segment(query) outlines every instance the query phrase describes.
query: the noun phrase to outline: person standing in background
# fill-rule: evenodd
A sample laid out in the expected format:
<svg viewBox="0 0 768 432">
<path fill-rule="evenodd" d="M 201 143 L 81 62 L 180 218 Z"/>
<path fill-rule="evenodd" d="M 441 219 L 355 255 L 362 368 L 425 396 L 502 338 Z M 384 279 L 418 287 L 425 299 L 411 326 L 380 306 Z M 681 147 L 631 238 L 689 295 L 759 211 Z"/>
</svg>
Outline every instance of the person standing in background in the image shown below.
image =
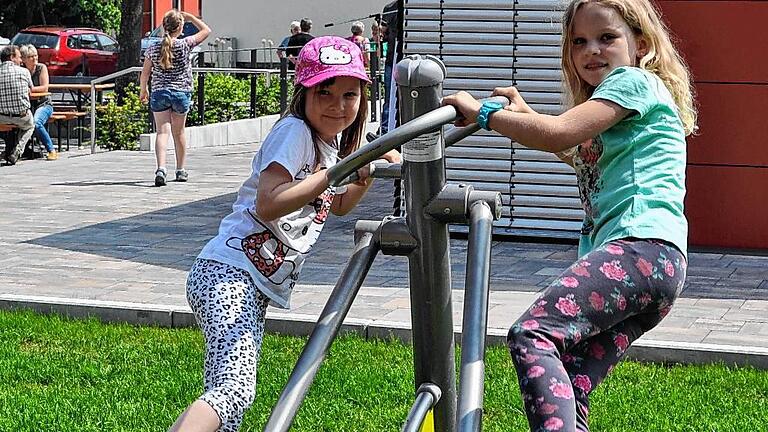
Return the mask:
<svg viewBox="0 0 768 432">
<path fill-rule="evenodd" d="M 165 14 L 163 21 L 164 38 L 161 43 L 152 45 L 147 49 L 140 81 L 140 98 L 143 103 L 148 102 L 153 113 L 157 129 L 155 148 L 157 167 L 155 173 L 155 186 L 165 186 L 167 174 L 166 164 L 166 148 L 169 136 L 173 134 L 176 160 L 176 182 L 187 182 L 188 174 L 184 167 L 186 151 L 185 125 L 187 114 L 191 106 L 192 80 L 192 61 L 190 57 L 191 49 L 204 41 L 212 31 L 203 21 L 191 14 L 173 9 Z M 196 34 L 181 39 L 177 39 L 183 30 L 185 19 L 189 21 L 200 30 Z M 151 98 L 148 89 L 150 75 L 152 79 Z"/>
<path fill-rule="evenodd" d="M 304 17 L 300 22 L 300 32 L 289 39 L 286 51 L 287 56 L 290 61 L 289 68 L 293 69 L 298 57 L 301 48 L 315 37 L 309 33 L 312 27 L 312 21 L 308 18 Z"/>
<path fill-rule="evenodd" d="M 284 38 L 279 45 L 277 49 L 277 54 L 278 58 L 282 59 L 282 58 L 286 57 L 286 49 L 288 46 L 290 38 L 300 32 L 300 21 L 292 21 L 290 24 L 290 35 Z"/>
<path fill-rule="evenodd" d="M 363 22 L 357 21 L 352 24 L 351 29 L 351 36 L 346 38 L 359 46 L 363 56 L 364 66 L 368 68 L 370 61 L 370 57 L 368 51 L 370 45 L 370 41 L 363 35 L 365 26 Z"/>
</svg>

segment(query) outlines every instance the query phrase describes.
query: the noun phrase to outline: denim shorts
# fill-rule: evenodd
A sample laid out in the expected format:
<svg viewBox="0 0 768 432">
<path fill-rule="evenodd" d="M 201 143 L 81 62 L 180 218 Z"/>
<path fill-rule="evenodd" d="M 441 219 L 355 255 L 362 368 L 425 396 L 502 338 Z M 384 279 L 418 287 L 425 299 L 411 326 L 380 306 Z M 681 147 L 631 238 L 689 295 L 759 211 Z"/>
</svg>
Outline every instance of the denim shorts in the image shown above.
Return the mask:
<svg viewBox="0 0 768 432">
<path fill-rule="evenodd" d="M 186 92 L 173 90 L 161 89 L 162 90 L 152 91 L 150 99 L 150 108 L 152 112 L 162 112 L 171 109 L 176 113 L 181 114 L 185 114 L 190 110 L 191 104 L 191 92 Z"/>
</svg>

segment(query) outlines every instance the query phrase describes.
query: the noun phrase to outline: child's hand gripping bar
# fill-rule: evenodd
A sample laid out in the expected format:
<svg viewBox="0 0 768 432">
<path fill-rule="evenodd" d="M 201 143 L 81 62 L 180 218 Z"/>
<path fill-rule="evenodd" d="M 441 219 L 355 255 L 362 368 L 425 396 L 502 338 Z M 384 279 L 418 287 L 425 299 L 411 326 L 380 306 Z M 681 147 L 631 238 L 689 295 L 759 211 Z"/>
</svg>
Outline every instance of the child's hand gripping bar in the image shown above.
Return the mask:
<svg viewBox="0 0 768 432">
<path fill-rule="evenodd" d="M 369 164 L 369 177 L 376 178 L 400 178 L 401 164 L 397 163 L 391 163 L 384 159 L 377 159 Z M 358 170 L 339 182 L 339 186 L 353 183 L 359 180 Z"/>
<path fill-rule="evenodd" d="M 459 116 L 454 106 L 443 106 L 416 118 L 377 138 L 348 156 L 328 170 L 327 177 L 331 186 L 337 186 L 354 182 L 344 179 L 355 172 L 360 168 L 380 158 L 386 153 L 419 136 L 436 130 L 446 124 L 453 123 Z M 455 128 L 445 134 L 445 143 L 446 147 L 455 143 L 479 130 L 477 123 L 463 128 Z M 496 101 L 508 106 L 509 100 L 504 96 L 494 96 L 480 101 Z"/>
</svg>

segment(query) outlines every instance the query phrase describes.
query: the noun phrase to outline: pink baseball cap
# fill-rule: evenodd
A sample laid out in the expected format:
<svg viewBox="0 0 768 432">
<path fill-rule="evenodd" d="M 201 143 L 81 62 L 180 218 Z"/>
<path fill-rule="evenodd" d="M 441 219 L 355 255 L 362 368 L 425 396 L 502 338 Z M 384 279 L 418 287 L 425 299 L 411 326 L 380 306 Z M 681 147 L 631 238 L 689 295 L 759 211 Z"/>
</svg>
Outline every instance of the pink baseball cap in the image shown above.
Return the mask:
<svg viewBox="0 0 768 432">
<path fill-rule="evenodd" d="M 341 76 L 355 77 L 369 83 L 371 82 L 367 75 L 360 48 L 354 42 L 335 36 L 321 36 L 310 40 L 301 50 L 299 54 L 295 72 L 296 76 L 296 83 L 306 87 L 312 87 L 330 78 Z"/>
</svg>

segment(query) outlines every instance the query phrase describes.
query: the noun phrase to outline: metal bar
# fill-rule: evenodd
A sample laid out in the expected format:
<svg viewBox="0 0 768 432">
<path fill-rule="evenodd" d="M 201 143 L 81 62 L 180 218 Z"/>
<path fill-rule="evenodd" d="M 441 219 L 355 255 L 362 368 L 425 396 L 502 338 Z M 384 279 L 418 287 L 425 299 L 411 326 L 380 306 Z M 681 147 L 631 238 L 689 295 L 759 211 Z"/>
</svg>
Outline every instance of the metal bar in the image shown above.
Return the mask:
<svg viewBox="0 0 768 432">
<path fill-rule="evenodd" d="M 200 125 L 205 125 L 205 88 L 205 73 L 203 72 L 198 74 L 197 97 L 197 103 L 199 122 Z"/>
<path fill-rule="evenodd" d="M 427 383 L 421 387 L 417 392 L 415 400 L 403 426 L 400 432 L 418 432 L 422 431 L 422 426 L 429 410 L 437 403 L 440 398 L 440 391 L 438 387 L 431 383 Z"/>
<path fill-rule="evenodd" d="M 96 150 L 96 114 L 96 85 L 95 81 L 91 81 L 90 95 L 91 115 L 90 124 L 91 154 L 94 154 Z"/>
<path fill-rule="evenodd" d="M 288 70 L 287 64 L 288 60 L 283 56 L 280 60 L 280 68 L 279 72 L 280 80 L 280 114 L 285 113 L 287 108 L 287 96 L 288 86 L 287 82 Z"/>
<path fill-rule="evenodd" d="M 436 57 L 408 56 L 396 65 L 395 78 L 398 86 L 401 118 L 405 124 L 394 131 L 412 128 L 415 135 L 433 132 L 403 144 L 403 177 L 406 194 L 407 222 L 413 237 L 419 240 L 419 246 L 409 256 L 409 271 L 415 384 L 416 388 L 425 383 L 433 383 L 443 391 L 443 397 L 434 407 L 435 430 L 441 432 L 454 432 L 456 415 L 456 386 L 449 247 L 447 224 L 430 217 L 425 210 L 426 206 L 445 187 L 446 179 L 440 126 L 456 118 L 456 110 L 451 106 L 440 107 L 445 68 Z M 394 133 L 390 132 L 366 146 L 371 146 Z M 426 131 L 425 123 L 433 127 Z"/>
<path fill-rule="evenodd" d="M 331 184 L 336 186 L 346 177 L 361 167 L 379 158 L 387 152 L 402 145 L 407 142 L 424 134 L 435 131 L 442 126 L 456 120 L 457 114 L 453 106 L 436 107 L 436 108 L 408 121 L 360 148 L 329 169 L 327 175 Z M 463 128 L 456 128 L 455 136 L 448 135 L 452 140 L 452 144 L 477 131 L 473 129 L 473 125 Z M 497 96 L 492 98 L 484 99 L 498 101 L 505 104 L 510 103 L 505 97 Z"/>
<path fill-rule="evenodd" d="M 267 423 L 264 427 L 264 432 L 288 431 L 299 408 L 316 374 L 344 320 L 361 285 L 379 250 L 379 244 L 374 239 L 374 232 L 369 227 L 358 238 L 352 255 L 335 287 L 312 332 L 298 361 L 273 410 Z M 367 221 L 360 221 L 358 227 L 362 223 L 371 224 Z"/>
<path fill-rule="evenodd" d="M 480 200 L 471 206 L 466 272 L 466 283 L 465 287 L 459 393 L 457 416 L 458 432 L 479 432 L 482 427 L 484 376 L 485 337 L 487 325 L 490 269 L 491 236 L 494 217 L 488 204 Z"/>
<path fill-rule="evenodd" d="M 256 100 L 257 80 L 256 75 L 251 75 L 250 80 L 250 114 L 251 118 L 256 118 Z"/>
</svg>

